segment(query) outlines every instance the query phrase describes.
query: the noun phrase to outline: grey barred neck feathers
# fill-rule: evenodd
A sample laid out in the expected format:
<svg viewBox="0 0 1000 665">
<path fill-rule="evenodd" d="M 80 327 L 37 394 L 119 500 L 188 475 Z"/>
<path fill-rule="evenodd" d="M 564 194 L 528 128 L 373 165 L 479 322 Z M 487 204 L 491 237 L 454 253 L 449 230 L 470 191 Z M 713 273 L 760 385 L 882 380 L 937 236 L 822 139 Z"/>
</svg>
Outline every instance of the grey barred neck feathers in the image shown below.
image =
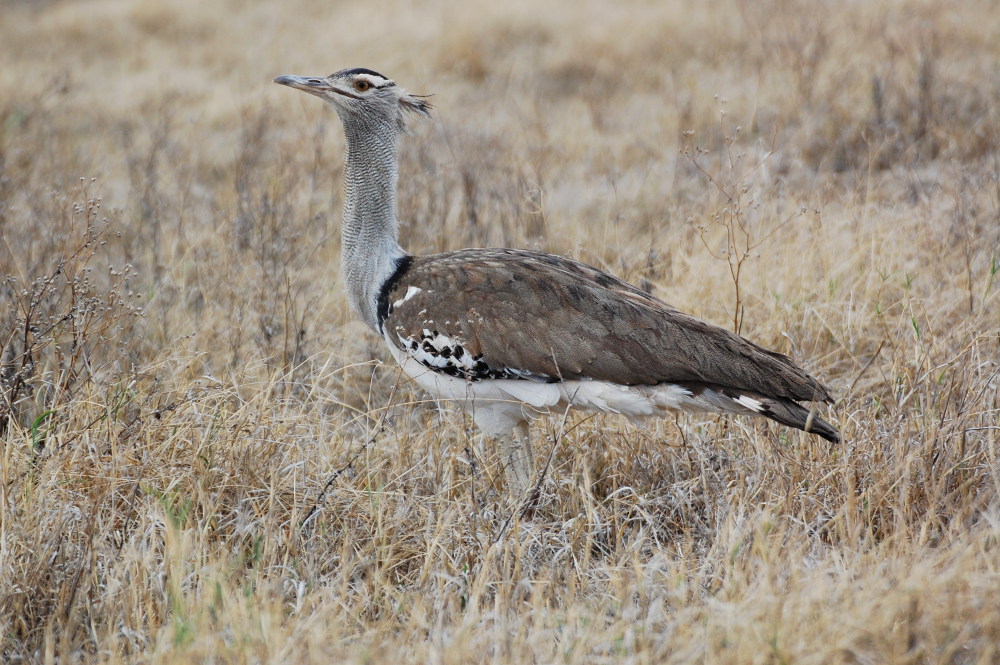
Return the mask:
<svg viewBox="0 0 1000 665">
<path fill-rule="evenodd" d="M 343 123 L 347 142 L 342 264 L 348 298 L 364 322 L 380 333 L 407 374 L 436 397 L 462 402 L 486 435 L 502 440 L 509 481 L 520 487 L 531 474 L 523 453 L 528 448 L 526 422 L 535 414 L 569 406 L 620 413 L 635 419 L 674 411 L 715 412 L 761 416 L 839 442 L 838 430 L 798 402 L 832 401 L 826 389 L 783 354 L 771 352 L 735 334 L 682 313 L 607 273 L 574 261 L 537 252 L 501 249 L 462 250 L 424 257 L 410 257 L 399 247 L 396 197 L 398 175 L 397 138 L 409 113 L 429 115 L 430 106 L 423 97 L 411 95 L 386 77 L 368 68 L 341 69 L 326 77 L 279 76 L 274 82 L 316 95 L 335 108 Z"/>
<path fill-rule="evenodd" d="M 279 76 L 273 81 L 318 96 L 336 110 L 343 124 L 347 141 L 342 261 L 345 286 L 352 307 L 371 329 L 378 329 L 378 296 L 380 288 L 396 270 L 398 261 L 405 255 L 397 241 L 396 193 L 398 177 L 396 142 L 399 133 L 406 130 L 405 117 L 408 112 L 429 115 L 430 105 L 420 97 L 409 94 L 390 79 L 370 69 L 355 68 L 338 71 L 325 77 Z"/>
</svg>

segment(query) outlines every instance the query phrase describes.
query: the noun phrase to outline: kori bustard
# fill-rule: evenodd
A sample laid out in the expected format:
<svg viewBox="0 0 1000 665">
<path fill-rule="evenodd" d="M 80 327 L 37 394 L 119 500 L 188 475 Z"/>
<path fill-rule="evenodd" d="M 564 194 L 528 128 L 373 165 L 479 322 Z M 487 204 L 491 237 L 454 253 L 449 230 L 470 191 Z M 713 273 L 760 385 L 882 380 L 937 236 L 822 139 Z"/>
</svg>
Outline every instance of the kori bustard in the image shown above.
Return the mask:
<svg viewBox="0 0 1000 665">
<path fill-rule="evenodd" d="M 533 472 L 528 423 L 537 413 L 570 407 L 619 413 L 634 419 L 677 411 L 710 412 L 761 416 L 838 442 L 838 431 L 799 401 L 832 401 L 826 389 L 784 355 L 769 351 L 735 334 L 685 314 L 610 274 L 573 260 L 540 252 L 512 249 L 464 249 L 426 256 L 410 256 L 399 246 L 396 195 L 398 175 L 397 139 L 404 129 L 406 113 L 429 115 L 430 105 L 373 70 L 354 67 L 324 77 L 278 76 L 274 82 L 316 95 L 337 110 L 346 134 L 346 186 L 342 235 L 342 265 L 345 288 L 354 311 L 383 338 L 405 373 L 438 399 L 462 403 L 484 435 L 498 441 L 508 483 L 518 493 L 528 488 Z"/>
</svg>

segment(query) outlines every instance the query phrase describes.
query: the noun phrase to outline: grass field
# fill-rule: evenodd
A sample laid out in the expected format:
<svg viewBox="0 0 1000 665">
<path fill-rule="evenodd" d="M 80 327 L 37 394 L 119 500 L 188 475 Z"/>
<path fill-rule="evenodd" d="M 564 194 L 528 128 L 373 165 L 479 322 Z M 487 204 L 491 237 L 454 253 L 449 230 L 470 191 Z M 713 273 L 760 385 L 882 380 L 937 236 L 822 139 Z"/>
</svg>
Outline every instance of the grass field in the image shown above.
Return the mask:
<svg viewBox="0 0 1000 665">
<path fill-rule="evenodd" d="M 1000 14 L 993 0 L 834 3 L 779 0 L 541 3 L 327 2 L 7 1 L 0 3 L 0 456 L 0 662 L 94 663 L 996 663 L 1000 657 Z M 269 82 L 279 74 L 325 74 L 350 65 L 375 68 L 415 93 L 433 93 L 434 116 L 403 141 L 400 201 L 404 246 L 417 254 L 469 246 L 524 246 L 572 256 L 630 280 L 678 307 L 790 355 L 830 387 L 838 401 L 827 415 L 845 434 L 842 446 L 750 419 L 683 416 L 638 427 L 614 416 L 549 418 L 534 427 L 539 466 L 552 455 L 538 510 L 528 519 L 514 514 L 493 449 L 457 409 L 440 410 L 400 375 L 378 339 L 350 316 L 338 275 L 343 139 L 337 118 L 316 100 Z"/>
</svg>

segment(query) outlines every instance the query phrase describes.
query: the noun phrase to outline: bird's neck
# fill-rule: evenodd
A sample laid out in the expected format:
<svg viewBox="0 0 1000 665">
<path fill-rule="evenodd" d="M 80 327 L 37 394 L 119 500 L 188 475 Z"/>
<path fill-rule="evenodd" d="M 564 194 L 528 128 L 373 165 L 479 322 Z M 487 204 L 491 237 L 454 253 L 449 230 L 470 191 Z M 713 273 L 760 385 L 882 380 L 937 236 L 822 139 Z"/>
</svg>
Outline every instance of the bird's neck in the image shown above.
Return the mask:
<svg viewBox="0 0 1000 665">
<path fill-rule="evenodd" d="M 398 223 L 396 215 L 396 192 L 398 177 L 398 162 L 396 150 L 396 129 L 392 127 L 374 127 L 345 123 L 347 146 L 346 158 L 344 222 L 342 229 L 342 267 L 347 294 L 351 305 L 365 323 L 374 329 L 378 328 L 377 305 L 381 287 L 394 273 L 400 259 L 406 255 L 398 244 Z"/>
</svg>

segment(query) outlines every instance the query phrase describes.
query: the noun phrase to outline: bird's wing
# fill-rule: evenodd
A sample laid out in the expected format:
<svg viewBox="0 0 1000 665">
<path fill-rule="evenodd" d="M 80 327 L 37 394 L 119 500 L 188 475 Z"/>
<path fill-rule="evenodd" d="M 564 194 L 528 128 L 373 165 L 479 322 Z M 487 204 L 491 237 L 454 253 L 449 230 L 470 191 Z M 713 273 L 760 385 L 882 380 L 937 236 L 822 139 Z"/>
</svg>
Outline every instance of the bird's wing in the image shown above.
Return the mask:
<svg viewBox="0 0 1000 665">
<path fill-rule="evenodd" d="M 703 383 L 795 400 L 831 400 L 826 389 L 782 354 L 772 352 L 721 328 L 688 316 L 613 276 L 570 259 L 525 250 L 483 249 L 463 250 L 411 259 L 382 293 L 382 330 L 386 340 L 431 369 L 468 379 L 519 378 L 550 382 L 586 378 L 626 385 L 652 385 L 675 382 Z"/>
</svg>

